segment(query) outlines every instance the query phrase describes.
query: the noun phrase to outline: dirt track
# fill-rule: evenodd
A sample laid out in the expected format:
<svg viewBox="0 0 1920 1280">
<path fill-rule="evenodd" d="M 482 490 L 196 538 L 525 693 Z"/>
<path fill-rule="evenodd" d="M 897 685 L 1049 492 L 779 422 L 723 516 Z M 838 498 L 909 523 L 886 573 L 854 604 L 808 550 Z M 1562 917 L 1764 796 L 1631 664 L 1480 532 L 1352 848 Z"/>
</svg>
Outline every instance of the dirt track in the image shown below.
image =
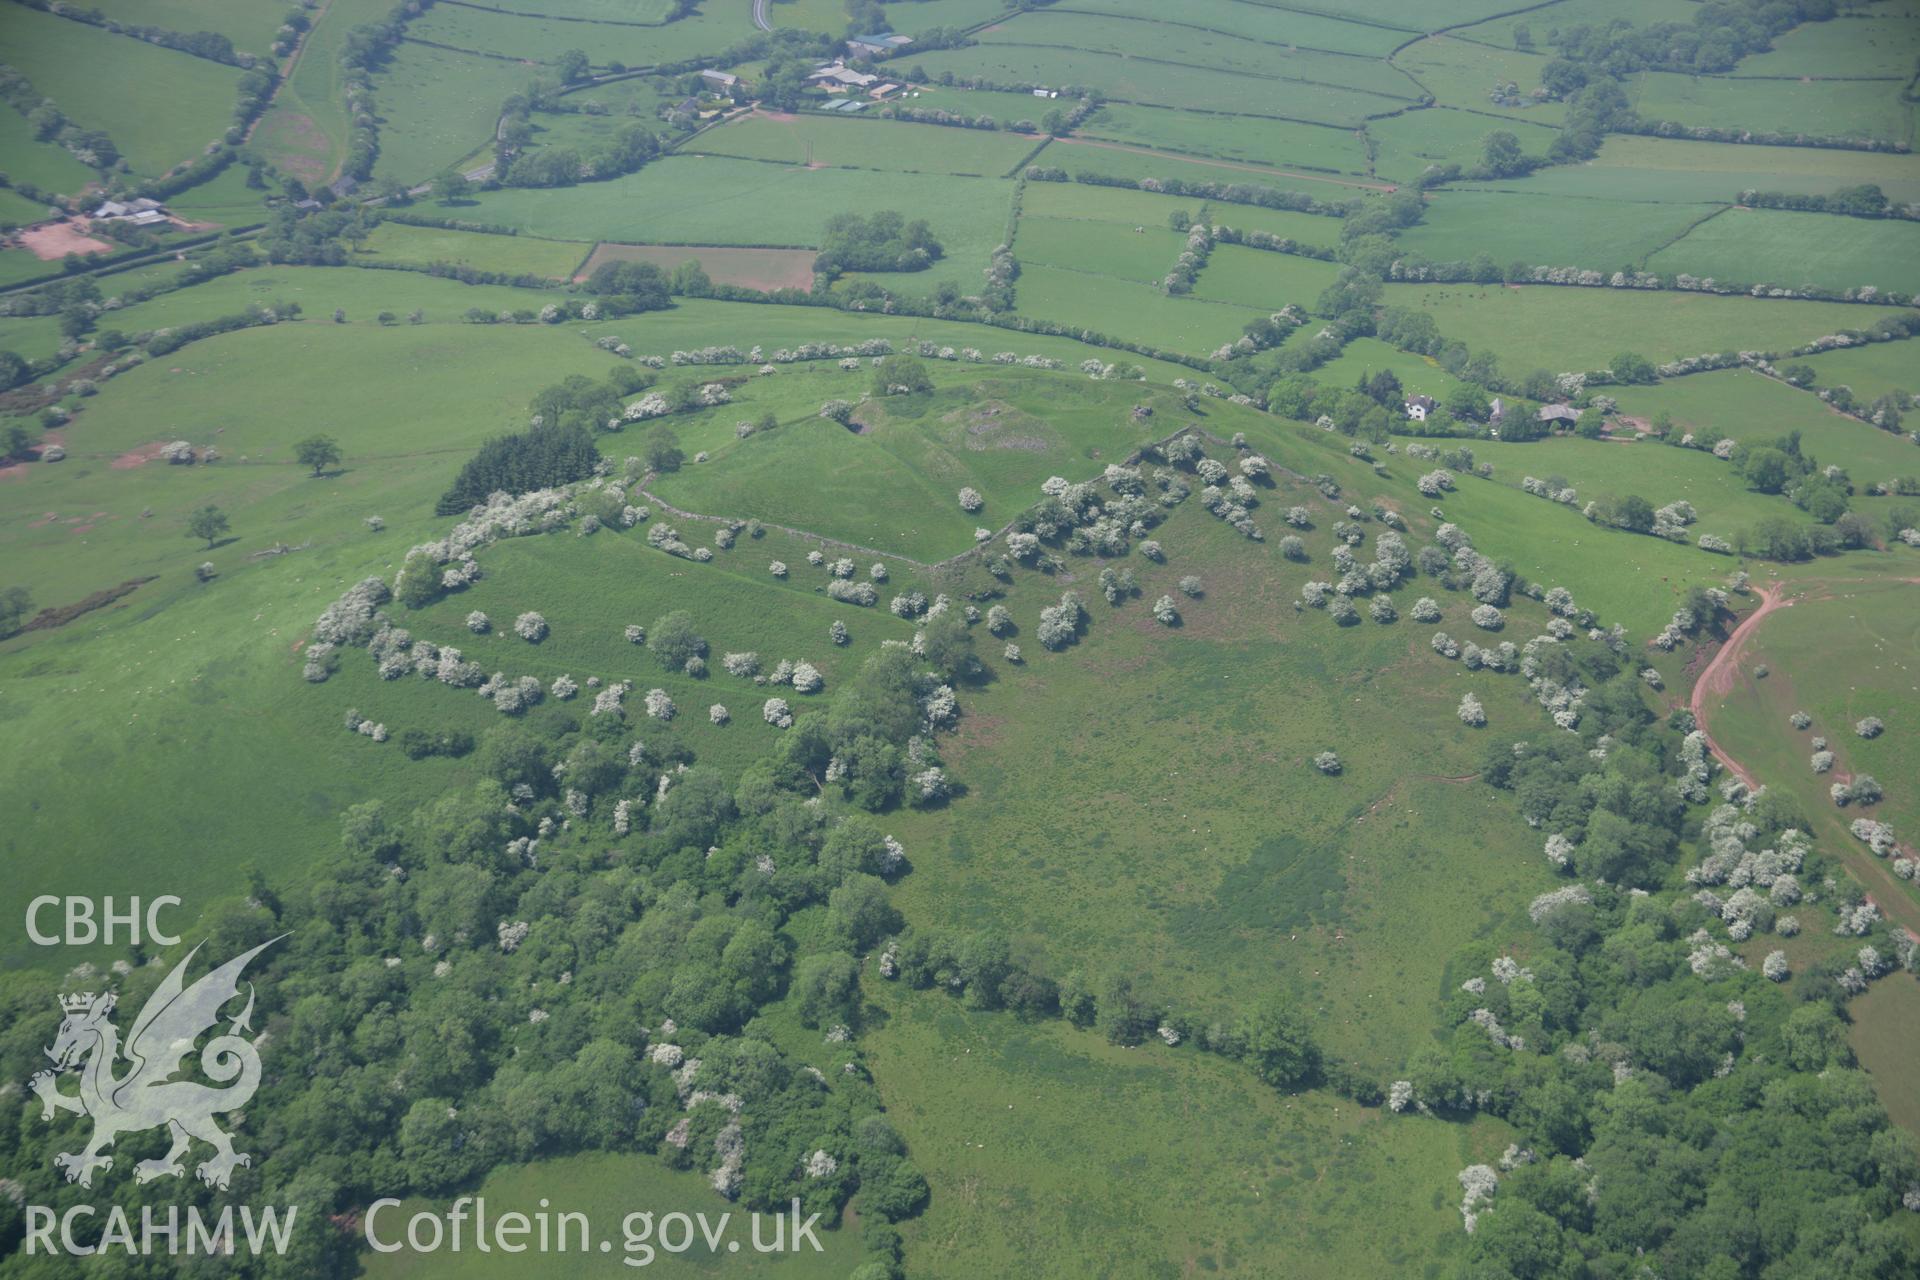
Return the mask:
<svg viewBox="0 0 1920 1280">
<path fill-rule="evenodd" d="M 1693 688 L 1688 705 L 1701 732 L 1705 734 L 1711 753 L 1752 790 L 1761 785 L 1755 775 L 1727 752 L 1712 736 L 1706 714 L 1708 697 L 1723 698 L 1733 690 L 1742 651 L 1762 620 L 1777 609 L 1792 607 L 1797 600 L 1787 598 L 1784 584 L 1755 588 L 1762 603 L 1740 623 L 1701 673 Z M 1893 875 L 1886 863 L 1863 850 L 1851 837 L 1846 821 L 1830 809 L 1818 812 L 1814 819 L 1816 839 L 1824 827 L 1829 850 L 1837 853 L 1886 916 L 1920 939 L 1920 910 L 1916 910 L 1904 887 Z M 1817 590 L 1812 599 L 1824 598 Z"/>
<path fill-rule="evenodd" d="M 1710 750 L 1724 765 L 1750 789 L 1758 789 L 1760 784 L 1753 774 L 1729 754 L 1712 736 L 1705 712 L 1705 702 L 1708 694 L 1723 696 L 1732 690 L 1741 652 L 1752 632 L 1765 617 L 1777 608 L 1790 607 L 1792 602 L 1785 599 L 1783 586 L 1755 588 L 1761 602 L 1755 610 L 1742 620 L 1703 671 L 1693 687 L 1689 707 L 1699 729 L 1705 734 Z"/>
</svg>

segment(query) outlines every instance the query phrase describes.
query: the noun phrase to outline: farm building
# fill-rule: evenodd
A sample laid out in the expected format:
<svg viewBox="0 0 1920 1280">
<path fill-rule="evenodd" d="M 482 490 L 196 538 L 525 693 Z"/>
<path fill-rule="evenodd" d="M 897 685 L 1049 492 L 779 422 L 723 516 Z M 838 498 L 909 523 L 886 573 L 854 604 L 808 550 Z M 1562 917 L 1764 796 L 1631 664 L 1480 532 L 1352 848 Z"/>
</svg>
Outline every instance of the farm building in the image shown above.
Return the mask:
<svg viewBox="0 0 1920 1280">
<path fill-rule="evenodd" d="M 888 32 L 850 38 L 847 43 L 848 50 L 858 57 L 886 56 L 912 43 L 912 38 Z"/>
<path fill-rule="evenodd" d="M 108 200 L 101 205 L 89 216 L 92 221 L 113 221 L 126 222 L 138 226 L 152 226 L 166 224 L 171 221 L 171 217 L 159 202 L 149 198 L 140 198 L 125 202 Z"/>
<path fill-rule="evenodd" d="M 730 91 L 738 84 L 739 80 L 737 76 L 717 69 L 708 68 L 700 72 L 700 78 L 710 86 L 721 91 Z"/>
<path fill-rule="evenodd" d="M 826 88 L 828 92 L 841 92 L 851 88 L 868 88 L 879 82 L 879 77 L 850 68 L 839 62 L 818 69 L 808 76 L 809 80 Z"/>
<path fill-rule="evenodd" d="M 1404 401 L 1404 409 L 1407 419 L 1415 421 L 1425 421 L 1436 406 L 1436 401 L 1431 397 L 1424 395 L 1414 395 Z"/>
<path fill-rule="evenodd" d="M 869 91 L 869 97 L 875 100 L 883 101 L 900 90 L 901 86 L 895 83 L 889 82 L 877 86 Z"/>
<path fill-rule="evenodd" d="M 1551 424 L 1562 423 L 1570 427 L 1578 423 L 1579 412 L 1566 403 L 1544 405 L 1537 414 L 1537 420 Z"/>
</svg>

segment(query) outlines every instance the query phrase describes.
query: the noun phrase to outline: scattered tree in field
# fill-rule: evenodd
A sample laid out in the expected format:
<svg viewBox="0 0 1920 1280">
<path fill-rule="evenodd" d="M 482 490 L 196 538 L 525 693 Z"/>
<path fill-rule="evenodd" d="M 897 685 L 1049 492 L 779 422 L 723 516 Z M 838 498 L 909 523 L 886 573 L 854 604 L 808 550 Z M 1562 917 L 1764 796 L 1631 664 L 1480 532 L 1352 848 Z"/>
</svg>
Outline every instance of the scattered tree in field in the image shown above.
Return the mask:
<svg viewBox="0 0 1920 1280">
<path fill-rule="evenodd" d="M 337 443 L 329 436 L 316 434 L 295 443 L 294 450 L 296 460 L 310 469 L 313 476 L 319 476 L 329 467 L 339 462 L 343 455 Z"/>
<path fill-rule="evenodd" d="M 186 525 L 186 532 L 188 536 L 203 540 L 209 549 L 223 535 L 230 530 L 229 518 L 217 506 L 209 504 L 190 513 Z"/>
<path fill-rule="evenodd" d="M 1085 620 L 1086 614 L 1083 601 L 1077 592 L 1069 590 L 1063 593 L 1058 603 L 1042 609 L 1036 636 L 1045 647 L 1053 651 L 1076 641 L 1080 624 Z"/>
<path fill-rule="evenodd" d="M 850 641 L 850 635 L 844 623 L 836 619 L 830 624 L 829 635 L 831 642 L 838 646 L 846 646 Z"/>
<path fill-rule="evenodd" d="M 1471 727 L 1483 727 L 1486 723 L 1486 716 L 1483 706 L 1476 696 L 1470 692 L 1464 695 L 1458 707 L 1458 718 L 1465 724 Z"/>
<path fill-rule="evenodd" d="M 688 659 L 705 656 L 707 643 L 699 633 L 690 614 L 684 610 L 674 610 L 656 620 L 648 630 L 646 645 L 667 671 L 684 670 Z"/>
<path fill-rule="evenodd" d="M 1190 598 L 1199 598 L 1204 592 L 1204 585 L 1201 579 L 1195 575 L 1185 575 L 1179 581 L 1179 589 Z"/>
<path fill-rule="evenodd" d="M 782 729 L 790 728 L 794 722 L 789 703 L 784 698 L 774 697 L 766 700 L 763 706 L 763 719 L 768 723 Z"/>
<path fill-rule="evenodd" d="M 491 625 L 490 619 L 486 613 L 475 610 L 466 615 L 465 624 L 470 631 L 476 634 L 485 634 L 490 631 Z"/>
<path fill-rule="evenodd" d="M 1810 715 L 1802 711 L 1794 711 L 1790 717 L 1790 722 L 1795 729 L 1802 730 L 1809 728 L 1812 722 Z"/>
<path fill-rule="evenodd" d="M 1430 623 L 1439 621 L 1442 615 L 1437 602 L 1432 598 L 1423 596 L 1418 599 L 1410 611 L 1409 616 L 1415 621 L 1423 623 Z"/>
<path fill-rule="evenodd" d="M 873 394 L 877 397 L 918 394 L 931 391 L 933 387 L 932 379 L 924 363 L 917 357 L 904 354 L 894 354 L 882 358 L 874 371 Z"/>
<path fill-rule="evenodd" d="M 515 620 L 515 632 L 521 638 L 531 643 L 538 643 L 549 634 L 548 623 L 540 613 L 532 611 L 521 613 Z"/>
<path fill-rule="evenodd" d="M 1879 736 L 1884 730 L 1884 723 L 1879 717 L 1869 716 L 1858 721 L 1855 726 L 1855 731 L 1858 736 L 1864 739 L 1872 739 Z"/>
<path fill-rule="evenodd" d="M 1156 620 L 1167 626 L 1174 625 L 1181 619 L 1172 596 L 1168 595 L 1163 595 L 1154 602 L 1152 613 Z"/>
<path fill-rule="evenodd" d="M 1329 750 L 1320 753 L 1315 756 L 1312 763 L 1314 767 L 1324 774 L 1333 775 L 1340 773 L 1344 767 L 1336 752 Z"/>
<path fill-rule="evenodd" d="M 31 593 L 25 588 L 16 586 L 0 590 L 0 638 L 6 638 L 18 633 L 32 611 Z"/>
<path fill-rule="evenodd" d="M 648 691 L 644 700 L 645 710 L 650 717 L 664 721 L 671 721 L 677 712 L 677 708 L 669 695 L 664 690 L 656 688 Z"/>
<path fill-rule="evenodd" d="M 984 504 L 984 499 L 978 491 L 970 487 L 963 487 L 958 493 L 958 501 L 963 510 L 970 513 L 980 510 Z"/>
<path fill-rule="evenodd" d="M 1504 617 L 1500 609 L 1490 604 L 1482 604 L 1475 607 L 1470 614 L 1471 621 L 1477 626 L 1490 631 L 1498 631 L 1504 624 Z"/>
</svg>

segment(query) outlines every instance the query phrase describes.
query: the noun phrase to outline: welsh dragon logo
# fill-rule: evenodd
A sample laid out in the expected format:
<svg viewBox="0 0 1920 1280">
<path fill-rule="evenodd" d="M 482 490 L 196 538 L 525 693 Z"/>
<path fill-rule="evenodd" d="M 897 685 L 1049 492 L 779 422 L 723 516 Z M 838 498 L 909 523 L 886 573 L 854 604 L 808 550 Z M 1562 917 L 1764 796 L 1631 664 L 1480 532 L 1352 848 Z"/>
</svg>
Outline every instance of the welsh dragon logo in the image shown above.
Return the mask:
<svg viewBox="0 0 1920 1280">
<path fill-rule="evenodd" d="M 258 1087 L 262 1072 L 255 1044 L 240 1033 L 249 1032 L 255 994 L 248 983 L 246 1008 L 200 1050 L 201 1072 L 224 1089 L 176 1077 L 200 1036 L 220 1022 L 220 1008 L 239 995 L 239 978 L 246 965 L 278 938 L 251 949 L 187 986 L 183 977 L 199 946 L 173 968 L 141 1009 L 123 1047 L 111 1018 L 117 1001 L 114 992 L 69 994 L 59 998 L 65 1016 L 53 1046 L 44 1050 L 56 1067 L 33 1075 L 30 1086 L 43 1104 L 42 1120 L 52 1121 L 57 1110 L 87 1115 L 95 1122 L 92 1137 L 80 1153 L 58 1153 L 53 1160 L 69 1181 L 90 1188 L 95 1170 L 111 1170 L 114 1160 L 101 1152 L 121 1135 L 166 1125 L 173 1144 L 163 1156 L 135 1164 L 136 1182 L 185 1174 L 181 1158 L 195 1139 L 212 1147 L 215 1155 L 197 1166 L 197 1177 L 214 1188 L 227 1189 L 234 1168 L 252 1164 L 249 1154 L 234 1151 L 230 1137 L 213 1118 L 245 1106 Z M 66 1095 L 57 1088 L 59 1073 L 78 1069 L 79 1093 Z M 123 1059 L 127 1069 L 115 1075 Z"/>
</svg>

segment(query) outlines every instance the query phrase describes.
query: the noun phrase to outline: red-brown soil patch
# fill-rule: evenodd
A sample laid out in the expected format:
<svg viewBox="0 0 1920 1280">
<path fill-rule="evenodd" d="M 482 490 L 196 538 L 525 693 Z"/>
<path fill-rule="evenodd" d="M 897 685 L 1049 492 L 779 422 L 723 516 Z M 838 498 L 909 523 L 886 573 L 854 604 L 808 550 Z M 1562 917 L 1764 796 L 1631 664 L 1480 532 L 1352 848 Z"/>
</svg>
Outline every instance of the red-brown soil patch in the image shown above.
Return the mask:
<svg viewBox="0 0 1920 1280">
<path fill-rule="evenodd" d="M 113 244 L 87 235 L 70 222 L 56 222 L 30 228 L 19 233 L 21 243 L 42 261 L 56 261 L 69 254 L 110 253 L 116 248 Z"/>
<path fill-rule="evenodd" d="M 169 441 L 157 441 L 118 455 L 109 464 L 112 469 L 126 470 L 136 468 L 157 457 Z"/>
</svg>

